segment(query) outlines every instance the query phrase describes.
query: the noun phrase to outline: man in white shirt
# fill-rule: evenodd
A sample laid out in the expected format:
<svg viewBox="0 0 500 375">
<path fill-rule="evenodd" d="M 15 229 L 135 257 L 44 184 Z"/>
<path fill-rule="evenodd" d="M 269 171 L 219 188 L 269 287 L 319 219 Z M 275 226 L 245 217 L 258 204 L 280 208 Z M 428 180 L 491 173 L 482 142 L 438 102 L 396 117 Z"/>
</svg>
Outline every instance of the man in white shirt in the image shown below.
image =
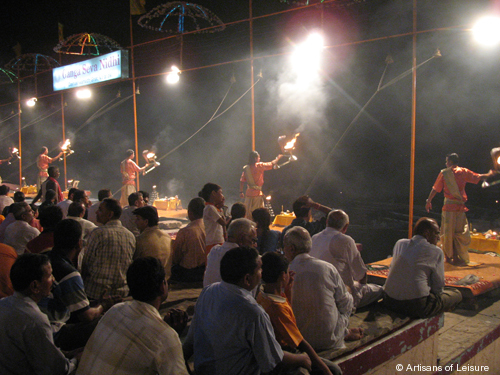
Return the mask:
<svg viewBox="0 0 500 375">
<path fill-rule="evenodd" d="M 61 209 L 63 213 L 63 219 L 65 219 L 68 215 L 68 209 L 70 205 L 73 201 L 73 196 L 75 191 L 79 189 L 73 188 L 71 188 L 68 192 L 68 198 L 56 204 L 61 208 Z"/>
<path fill-rule="evenodd" d="M 16 220 L 6 228 L 4 240 L 4 243 L 13 247 L 19 255 L 23 254 L 26 248 L 26 244 L 40 234 L 39 230 L 28 224 L 33 218 L 34 213 L 30 205 L 25 202 L 21 202 L 12 204 L 10 210 Z"/>
<path fill-rule="evenodd" d="M 313 257 L 309 253 L 311 249 L 311 239 L 309 231 L 299 226 L 289 229 L 284 238 L 284 249 L 286 257 L 291 261 L 289 269 L 295 273 L 294 284 L 292 288 L 293 297 L 292 306 L 298 327 L 303 336 L 316 351 L 340 348 L 344 348 L 344 340 L 355 340 L 362 337 L 362 329 L 348 329 L 350 315 L 353 310 L 353 297 L 347 290 L 336 268 L 331 264 Z"/>
<path fill-rule="evenodd" d="M 74 202 L 69 205 L 68 211 L 68 218 L 77 221 L 80 225 L 82 229 L 82 238 L 84 245 L 85 245 L 88 238 L 90 234 L 97 226 L 88 220 L 84 219 L 83 217 L 85 213 L 85 207 L 83 203 L 78 202 Z"/>
<path fill-rule="evenodd" d="M 49 259 L 46 255 L 28 253 L 19 256 L 13 265 L 10 274 L 14 290 L 14 295 L 0 300 L 0 373 L 4 375 L 23 374 L 40 374 L 67 375 L 75 369 L 77 359 L 67 359 L 60 349 L 55 346 L 53 339 L 53 332 L 46 314 L 42 313 L 37 303 L 50 294 L 54 280 L 52 269 Z"/>
<path fill-rule="evenodd" d="M 4 208 L 11 205 L 15 201 L 7 195 L 10 189 L 7 185 L 1 185 L 0 188 L 0 214 L 2 214 Z"/>
<path fill-rule="evenodd" d="M 363 307 L 377 301 L 382 297 L 383 291 L 382 286 L 367 283 L 367 269 L 354 240 L 349 236 L 345 234 L 349 225 L 349 217 L 343 210 L 333 210 L 328 214 L 327 221 L 327 227 L 322 231 L 312 237 L 312 248 L 310 254 L 312 256 L 332 264 L 338 271 L 345 285 L 349 288 L 354 300 L 354 307 Z"/>
<path fill-rule="evenodd" d="M 424 217 L 417 221 L 413 230 L 414 236 L 410 239 L 399 240 L 394 247 L 392 260 L 387 280 L 384 286 L 384 303 L 387 308 L 414 318 L 425 318 L 436 315 L 445 311 L 451 311 L 461 302 L 462 298 L 460 291 L 455 288 L 445 287 L 444 270 L 444 255 L 442 250 L 436 246 L 440 236 L 440 228 L 435 220 Z"/>
<path fill-rule="evenodd" d="M 119 375 L 139 374 L 188 375 L 178 334 L 162 319 L 159 313 L 160 304 L 168 297 L 168 286 L 163 265 L 155 257 L 138 258 L 132 263 L 127 272 L 127 280 L 133 300 L 115 305 L 102 318 L 85 347 L 77 373 L 88 375 L 114 374 Z"/>
<path fill-rule="evenodd" d="M 203 286 L 205 287 L 211 284 L 222 280 L 220 273 L 220 263 L 223 256 L 231 249 L 240 246 L 246 246 L 251 247 L 256 245 L 257 237 L 256 229 L 254 223 L 248 219 L 240 218 L 242 219 L 237 219 L 231 222 L 228 229 L 228 240 L 221 245 L 217 245 L 212 248 L 207 258 L 205 273 L 203 281 Z"/>
</svg>

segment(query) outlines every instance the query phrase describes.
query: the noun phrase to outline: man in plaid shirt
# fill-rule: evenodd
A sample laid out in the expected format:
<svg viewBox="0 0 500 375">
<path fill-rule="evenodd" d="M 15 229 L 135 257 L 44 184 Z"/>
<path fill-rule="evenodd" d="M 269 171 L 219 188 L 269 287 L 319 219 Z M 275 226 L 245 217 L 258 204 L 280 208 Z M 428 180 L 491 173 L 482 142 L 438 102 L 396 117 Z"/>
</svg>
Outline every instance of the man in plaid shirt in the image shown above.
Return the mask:
<svg viewBox="0 0 500 375">
<path fill-rule="evenodd" d="M 83 258 L 81 275 L 84 281 L 86 293 L 90 299 L 98 299 L 107 292 L 112 295 L 118 295 L 122 297 L 127 297 L 129 290 L 126 280 L 126 272 L 132 261 L 136 245 L 136 240 L 134 235 L 127 229 L 123 227 L 119 219 L 122 211 L 120 204 L 117 200 L 110 198 L 106 198 L 101 203 L 96 213 L 98 222 L 104 225 L 95 229 L 90 235 L 85 253 Z"/>
<path fill-rule="evenodd" d="M 172 319 L 172 311 L 168 312 L 164 320 L 160 315 L 159 311 L 161 304 L 168 297 L 168 284 L 165 277 L 165 269 L 158 259 L 150 257 L 136 259 L 131 265 L 127 273 L 127 280 L 130 286 L 130 293 L 134 300 L 118 304 L 113 307 L 103 316 L 85 347 L 78 370 L 77 375 L 100 375 L 105 374 L 126 375 L 147 374 L 170 375 L 188 375 L 178 334 L 167 322 L 180 321 L 178 316 Z M 183 328 L 187 320 L 187 315 L 184 316 Z"/>
</svg>

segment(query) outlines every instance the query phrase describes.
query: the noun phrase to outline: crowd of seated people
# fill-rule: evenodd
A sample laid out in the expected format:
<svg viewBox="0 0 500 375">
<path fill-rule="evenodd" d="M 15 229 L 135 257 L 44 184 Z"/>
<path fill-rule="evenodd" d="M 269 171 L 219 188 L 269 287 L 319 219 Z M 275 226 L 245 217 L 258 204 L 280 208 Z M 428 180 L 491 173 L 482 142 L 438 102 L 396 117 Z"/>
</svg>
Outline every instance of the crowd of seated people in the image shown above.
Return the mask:
<svg viewBox="0 0 500 375">
<path fill-rule="evenodd" d="M 410 317 L 423 318 L 452 310 L 461 300 L 460 291 L 444 287 L 443 254 L 436 245 L 439 227 L 434 220 L 425 218 L 416 223 L 413 239 L 399 241 L 394 248 L 394 256 L 385 288 L 366 283 L 366 267 L 353 239 L 346 234 L 350 219 L 344 211 L 331 209 L 303 195 L 293 203 L 297 217 L 282 233 L 270 229 L 270 213 L 265 207 L 252 211 L 253 221 L 236 215 L 246 213 L 240 202 L 234 205 L 235 219 L 225 215 L 222 188 L 209 182 L 188 205 L 189 223 L 177 233 L 175 241 L 158 227 L 159 217 L 157 209 L 144 203 L 142 193 L 131 193 L 124 209 L 107 189 L 100 190 L 95 214 L 96 225 L 84 218 L 91 205 L 83 190 L 73 189 L 67 206 L 66 219 L 60 205 L 48 205 L 40 214 L 41 232 L 33 226 L 33 208 L 22 200 L 7 207 L 10 223 L 4 228 L 0 248 L 0 373 L 109 374 L 188 374 L 190 362 L 197 374 L 289 374 L 294 373 L 341 374 L 339 366 L 318 356 L 317 352 L 345 347 L 345 342 L 358 340 L 364 336 L 363 328 L 349 328 L 350 318 L 357 308 L 380 302 L 388 308 Z M 183 345 L 178 337 L 187 322 L 187 312 L 172 310 L 162 319 L 159 310 L 168 295 L 169 282 L 204 283 Z M 311 221 L 312 208 L 326 214 L 322 219 Z"/>
</svg>

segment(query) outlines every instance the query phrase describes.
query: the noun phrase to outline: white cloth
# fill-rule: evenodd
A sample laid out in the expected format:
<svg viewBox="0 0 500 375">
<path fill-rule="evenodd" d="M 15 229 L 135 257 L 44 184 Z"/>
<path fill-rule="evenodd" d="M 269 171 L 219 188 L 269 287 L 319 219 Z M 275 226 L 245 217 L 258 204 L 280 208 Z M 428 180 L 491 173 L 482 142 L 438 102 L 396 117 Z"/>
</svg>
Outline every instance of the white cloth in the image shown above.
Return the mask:
<svg viewBox="0 0 500 375">
<path fill-rule="evenodd" d="M 84 242 L 85 245 L 90 234 L 97 226 L 88 220 L 85 219 L 80 217 L 68 216 L 67 218 L 78 222 L 80 225 L 82 229 L 82 234 L 81 238 Z"/>
<path fill-rule="evenodd" d="M 409 300 L 428 296 L 431 291 L 436 294 L 442 293 L 445 285 L 444 272 L 444 258 L 443 251 L 436 246 L 429 243 L 423 236 L 416 235 L 411 239 L 402 239 L 397 242 L 393 250 L 393 258 L 391 263 L 388 277 L 385 284 L 384 289 L 388 296 L 397 300 Z"/>
<path fill-rule="evenodd" d="M 134 210 L 138 208 L 139 207 L 133 206 L 127 206 L 123 208 L 122 213 L 120 217 L 120 221 L 122 222 L 122 225 L 130 231 L 137 237 L 140 233 L 139 229 L 137 227 L 135 220 L 135 216 L 133 213 Z"/>
<path fill-rule="evenodd" d="M 217 222 L 222 216 L 222 215 L 213 204 L 207 204 L 204 209 L 203 215 L 203 219 L 205 227 L 206 241 L 206 246 L 223 243 L 224 241 L 223 227 Z"/>
<path fill-rule="evenodd" d="M 349 318 L 353 309 L 353 299 L 351 294 L 347 292 L 346 288 L 336 268 L 331 264 L 313 257 L 308 254 L 298 254 L 290 264 L 289 269 L 295 272 L 295 279 L 292 291 L 293 295 L 292 306 L 300 332 L 316 351 L 344 347 L 344 338 L 348 332 Z"/>
<path fill-rule="evenodd" d="M 22 220 L 16 220 L 8 226 L 5 231 L 4 243 L 13 247 L 16 251 L 18 255 L 23 254 L 26 248 L 26 244 L 40 234 L 39 230 L 29 225 L 26 221 Z"/>
<path fill-rule="evenodd" d="M 2 213 L 4 208 L 14 203 L 13 199 L 6 195 L 0 195 L 0 214 Z"/>
<path fill-rule="evenodd" d="M 212 248 L 208 256 L 203 281 L 203 286 L 205 287 L 213 283 L 217 282 L 222 281 L 220 271 L 220 263 L 224 254 L 230 250 L 239 246 L 238 244 L 226 241 L 221 245 L 217 245 Z"/>
<path fill-rule="evenodd" d="M 237 374 L 254 375 L 270 372 L 283 360 L 283 352 L 275 337 L 269 317 L 262 307 L 256 302 L 251 292 L 232 284 L 220 282 L 203 289 L 199 297 L 195 309 L 195 313 L 185 343 L 186 347 L 194 350 L 194 363 L 197 373 L 207 373 L 217 375 Z"/>
<path fill-rule="evenodd" d="M 60 207 L 63 213 L 63 219 L 67 218 L 69 206 L 73 203 L 73 201 L 68 199 L 67 199 L 56 204 L 58 205 L 56 206 Z"/>
<path fill-rule="evenodd" d="M 331 227 L 327 227 L 321 232 L 312 237 L 312 248 L 309 254 L 312 256 L 332 264 L 336 268 L 345 284 L 351 289 L 353 296 L 355 307 L 361 307 L 373 302 L 382 296 L 383 287 L 373 284 L 362 284 L 358 282 L 366 276 L 367 269 L 359 251 L 356 246 L 355 241 L 349 236 Z"/>
<path fill-rule="evenodd" d="M 15 291 L 14 295 L 0 300 L 0 374 L 5 375 L 27 374 L 50 375 L 66 375 L 75 368 L 75 360 L 67 360 L 63 354 L 53 343 L 53 333 L 48 318 L 39 308 L 34 300 Z"/>
<path fill-rule="evenodd" d="M 99 223 L 98 224 L 97 219 L 96 212 L 101 202 L 99 201 L 87 208 L 87 219 L 96 225 L 103 225 Z"/>
<path fill-rule="evenodd" d="M 100 321 L 85 347 L 77 373 L 87 375 L 93 374 L 98 375 L 106 374 L 125 375 L 145 374 L 176 375 L 188 375 L 184 361 L 181 344 L 178 335 L 167 323 L 163 321 L 158 311 L 155 307 L 144 302 L 134 300 L 128 302 L 117 304 L 108 311 Z"/>
</svg>

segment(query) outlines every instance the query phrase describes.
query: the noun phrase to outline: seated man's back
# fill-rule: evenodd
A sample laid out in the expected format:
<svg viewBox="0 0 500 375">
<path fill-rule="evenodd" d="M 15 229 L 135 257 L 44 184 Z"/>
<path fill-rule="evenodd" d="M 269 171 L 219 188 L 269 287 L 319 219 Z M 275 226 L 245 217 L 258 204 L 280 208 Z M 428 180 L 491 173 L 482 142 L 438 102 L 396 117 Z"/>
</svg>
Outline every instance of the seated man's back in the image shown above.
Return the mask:
<svg viewBox="0 0 500 375">
<path fill-rule="evenodd" d="M 195 339 L 195 369 L 205 369 L 207 373 L 220 374 L 259 374 L 259 367 L 264 373 L 272 370 L 281 360 L 281 349 L 272 343 L 265 333 L 273 331 L 269 319 L 261 306 L 257 304 L 251 293 L 243 290 L 232 284 L 222 282 L 211 285 L 204 289 L 197 302 L 195 320 L 193 324 Z"/>
<path fill-rule="evenodd" d="M 284 248 L 287 258 L 291 260 L 289 270 L 295 272 L 295 278 L 292 290 L 293 294 L 292 306 L 300 332 L 316 351 L 333 348 L 342 348 L 344 344 L 344 339 L 348 333 L 349 318 L 353 308 L 353 297 L 347 290 L 336 268 L 331 264 L 313 257 L 309 254 L 311 247 L 311 239 L 309 233 L 303 227 L 294 227 L 287 232 L 284 239 Z"/>
<path fill-rule="evenodd" d="M 352 296 L 348 293 L 338 272 L 331 264 L 312 257 L 308 256 L 303 259 L 297 259 L 290 264 L 290 270 L 295 272 L 292 306 L 295 314 L 298 326 L 304 337 L 316 350 L 343 347 L 353 303 Z"/>
<path fill-rule="evenodd" d="M 152 306 L 144 302 L 134 300 L 115 305 L 103 316 L 86 346 L 84 355 L 78 369 L 78 374 L 94 374 L 98 375 L 105 374 L 170 374 L 174 375 L 186 373 L 183 361 L 181 345 L 177 333 L 166 323 L 162 320 L 157 310 Z"/>
<path fill-rule="evenodd" d="M 83 353 L 77 374 L 87 375 L 91 374 L 140 375 L 146 374 L 173 375 L 187 375 L 186 367 L 178 334 L 160 317 L 159 308 L 168 296 L 168 284 L 165 278 L 165 270 L 158 259 L 150 257 L 136 259 L 127 270 L 127 280 L 133 300 L 118 304 L 111 308 L 102 318 L 88 342 Z"/>
<path fill-rule="evenodd" d="M 452 311 L 462 299 L 460 291 L 450 287 L 445 287 L 444 268 L 444 254 L 441 249 L 436 246 L 440 234 L 438 225 L 435 220 L 423 217 L 419 219 L 415 225 L 413 238 L 400 240 L 395 245 L 388 277 L 384 287 L 384 304 L 390 309 L 414 318 L 426 318 L 440 313 L 444 311 Z"/>
<path fill-rule="evenodd" d="M 333 210 L 328 214 L 327 223 L 327 227 L 322 231 L 312 237 L 312 248 L 310 254 L 312 256 L 332 264 L 338 271 L 344 283 L 350 290 L 353 296 L 355 307 L 362 307 L 374 302 L 382 297 L 383 290 L 381 286 L 367 283 L 367 269 L 354 240 L 349 236 L 345 234 L 349 225 L 349 217 L 343 210 Z"/>
<path fill-rule="evenodd" d="M 128 295 L 129 290 L 126 281 L 126 272 L 132 261 L 136 245 L 136 240 L 134 235 L 130 231 L 123 227 L 119 219 L 121 214 L 121 208 L 118 201 L 111 198 L 106 198 L 101 203 L 97 212 L 98 220 L 104 225 L 93 230 L 89 237 L 86 250 L 82 262 L 82 270 L 81 274 L 85 284 L 85 289 L 89 298 L 94 299 L 99 299 L 106 292 L 124 297 Z"/>
<path fill-rule="evenodd" d="M 222 259 L 220 268 L 223 281 L 212 284 L 204 289 L 198 299 L 193 320 L 183 347 L 187 359 L 194 353 L 194 363 L 196 372 L 202 374 L 215 374 L 219 375 L 234 374 L 254 375 L 269 372 L 277 367 L 282 361 L 286 364 L 292 365 L 291 361 L 295 360 L 295 366 L 310 366 L 309 358 L 305 355 L 296 355 L 283 352 L 275 338 L 273 329 L 269 317 L 254 298 L 251 291 L 261 282 L 261 263 L 259 255 L 255 249 L 247 247 L 239 247 L 229 250 Z"/>
</svg>

